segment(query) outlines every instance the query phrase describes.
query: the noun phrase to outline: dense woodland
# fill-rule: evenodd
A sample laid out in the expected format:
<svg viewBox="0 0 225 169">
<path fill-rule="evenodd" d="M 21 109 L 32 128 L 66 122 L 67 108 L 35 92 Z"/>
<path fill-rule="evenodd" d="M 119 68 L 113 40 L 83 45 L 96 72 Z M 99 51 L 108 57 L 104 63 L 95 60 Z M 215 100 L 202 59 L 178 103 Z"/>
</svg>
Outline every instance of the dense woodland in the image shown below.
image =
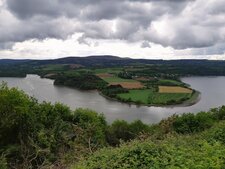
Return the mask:
<svg viewBox="0 0 225 169">
<path fill-rule="evenodd" d="M 86 90 L 101 89 L 107 86 L 107 83 L 103 81 L 103 80 L 91 73 L 87 73 L 89 72 L 85 73 L 72 75 L 66 75 L 62 73 L 55 77 L 54 85 L 63 85 L 73 87 L 80 89 Z"/>
<path fill-rule="evenodd" d="M 209 112 L 201 112 L 196 115 L 189 113 L 180 116 L 176 115 L 162 121 L 158 124 L 148 125 L 138 121 L 132 123 L 128 123 L 124 121 L 118 120 L 108 125 L 103 115 L 97 113 L 90 110 L 83 109 L 71 110 L 66 106 L 59 103 L 53 105 L 46 102 L 38 103 L 37 100 L 28 96 L 18 89 L 12 88 L 8 88 L 6 84 L 1 84 L 0 89 L 0 169 L 15 168 L 21 169 L 34 168 L 80 168 L 84 169 L 113 168 L 212 168 L 225 168 L 225 107 L 210 110 Z"/>
</svg>

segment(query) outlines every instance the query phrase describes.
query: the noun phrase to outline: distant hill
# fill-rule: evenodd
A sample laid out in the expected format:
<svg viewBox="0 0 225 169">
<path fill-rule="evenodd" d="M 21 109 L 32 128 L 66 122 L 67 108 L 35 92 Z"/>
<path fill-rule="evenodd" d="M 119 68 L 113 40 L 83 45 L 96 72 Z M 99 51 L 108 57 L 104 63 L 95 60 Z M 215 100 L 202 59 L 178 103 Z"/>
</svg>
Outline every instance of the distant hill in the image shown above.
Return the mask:
<svg viewBox="0 0 225 169">
<path fill-rule="evenodd" d="M 4 59 L 0 60 L 0 64 L 23 64 L 36 65 L 57 64 L 77 64 L 88 67 L 93 66 L 107 67 L 114 66 L 122 66 L 134 64 L 161 64 L 182 65 L 189 65 L 204 66 L 208 65 L 213 66 L 217 65 L 221 66 L 225 66 L 225 61 L 203 60 L 188 59 L 180 60 L 160 60 L 142 59 L 122 58 L 120 57 L 108 55 L 99 55 L 101 56 L 95 55 L 97 56 L 77 57 L 72 57 L 74 56 L 56 59 L 40 60 L 18 60 Z"/>
<path fill-rule="evenodd" d="M 85 66 L 108 66 L 123 65 L 133 59 L 126 59 L 114 56 L 106 55 L 103 56 L 96 56 L 78 57 L 69 57 L 57 59 L 48 60 L 44 60 L 38 61 L 38 60 L 31 62 L 34 64 L 79 64 Z"/>
<path fill-rule="evenodd" d="M 29 61 L 31 60 L 26 60 L 20 59 L 22 60 L 18 59 L 19 60 L 15 59 L 0 59 L 0 65 L 5 64 L 13 64 L 24 63 Z"/>
</svg>

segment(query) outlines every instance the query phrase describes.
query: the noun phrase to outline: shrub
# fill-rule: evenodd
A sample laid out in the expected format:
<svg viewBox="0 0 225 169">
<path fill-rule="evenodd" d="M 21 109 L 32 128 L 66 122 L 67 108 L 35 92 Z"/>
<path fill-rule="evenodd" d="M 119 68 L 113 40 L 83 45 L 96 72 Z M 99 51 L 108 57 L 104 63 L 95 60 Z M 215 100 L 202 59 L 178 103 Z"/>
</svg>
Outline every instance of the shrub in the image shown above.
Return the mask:
<svg viewBox="0 0 225 169">
<path fill-rule="evenodd" d="M 66 163 L 70 163 L 82 157 L 87 154 L 91 153 L 97 149 L 106 145 L 106 136 L 105 132 L 107 125 L 104 117 L 90 110 L 79 109 L 74 112 L 71 111 L 68 107 L 58 103 L 53 105 L 47 102 L 39 103 L 22 92 L 14 88 L 10 89 L 4 84 L 0 86 L 0 116 L 1 114 L 0 123 L 0 154 L 6 154 L 5 158 L 1 157 L 0 160 L 0 168 L 3 168 L 7 165 L 13 168 L 38 168 L 41 166 L 47 168 L 52 164 L 56 163 L 63 166 Z"/>
<path fill-rule="evenodd" d="M 91 110 L 85 109 L 76 109 L 73 116 L 73 123 L 82 129 L 83 129 L 83 132 L 82 137 L 87 141 L 83 140 L 84 142 L 88 142 L 90 138 L 90 144 L 96 145 L 101 147 L 106 144 L 106 136 L 105 136 L 107 125 L 106 121 L 103 115 L 100 115 L 95 112 Z"/>
<path fill-rule="evenodd" d="M 177 117 L 173 124 L 173 127 L 176 132 L 184 134 L 191 133 L 199 132 L 204 130 L 212 126 L 215 121 L 215 120 L 211 114 L 209 113 L 203 112 L 201 112 L 196 115 L 195 115 L 191 113 L 184 114 L 181 116 Z"/>
<path fill-rule="evenodd" d="M 218 142 L 218 141 L 225 145 L 225 124 L 223 120 L 222 122 L 220 122 L 217 124 L 210 130 L 204 133 L 204 135 L 207 141 L 208 140 L 210 142 Z"/>
<path fill-rule="evenodd" d="M 169 139 L 161 142 L 154 143 L 149 140 L 143 142 L 139 141 L 135 141 L 131 143 L 122 145 L 121 147 L 112 149 L 110 148 L 101 150 L 90 157 L 78 166 L 75 166 L 74 169 L 93 169 L 124 168 L 129 168 L 133 169 L 140 168 L 172 168 L 176 169 L 181 168 L 190 168 L 194 169 L 205 168 L 224 168 L 224 160 L 225 149 L 222 145 L 218 143 L 212 144 L 207 143 L 206 141 L 193 139 L 188 137 L 178 137 Z"/>
<path fill-rule="evenodd" d="M 0 169 L 7 169 L 7 162 L 5 157 L 1 156 L 0 159 Z"/>
<path fill-rule="evenodd" d="M 123 120 L 118 120 L 114 122 L 113 123 L 112 125 L 108 127 L 107 134 L 107 140 L 109 144 L 113 146 L 118 145 L 119 145 L 120 141 L 129 141 L 135 138 L 139 138 L 138 137 L 140 134 L 149 132 L 149 128 L 150 128 L 148 125 L 144 124 L 139 120 L 135 121 L 131 123 L 130 124 Z"/>
<path fill-rule="evenodd" d="M 211 109 L 210 111 L 213 116 L 214 114 L 214 117 L 218 120 L 225 120 L 225 106 L 221 106 L 223 107 Z"/>
<path fill-rule="evenodd" d="M 114 146 L 119 144 L 120 142 L 120 140 L 127 141 L 133 138 L 133 135 L 130 130 L 129 125 L 126 121 L 122 120 L 117 120 L 113 122 L 111 126 L 108 127 L 107 134 L 107 141 L 109 144 Z"/>
</svg>

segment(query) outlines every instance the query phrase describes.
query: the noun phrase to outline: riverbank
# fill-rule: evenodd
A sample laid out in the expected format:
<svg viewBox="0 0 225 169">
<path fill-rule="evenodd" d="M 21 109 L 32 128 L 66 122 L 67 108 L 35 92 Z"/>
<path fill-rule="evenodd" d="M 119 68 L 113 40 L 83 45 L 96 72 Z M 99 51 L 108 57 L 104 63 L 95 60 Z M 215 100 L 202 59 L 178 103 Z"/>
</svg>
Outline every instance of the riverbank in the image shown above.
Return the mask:
<svg viewBox="0 0 225 169">
<path fill-rule="evenodd" d="M 142 106 L 153 107 L 171 108 L 180 107 L 188 107 L 198 103 L 200 101 L 201 97 L 201 93 L 198 91 L 194 91 L 194 92 L 190 99 L 186 100 L 181 103 L 171 104 L 166 105 L 164 104 L 152 104 L 136 103 L 131 101 L 127 102 L 129 101 L 121 101 L 120 99 L 114 98 L 108 96 L 103 94 L 101 91 L 97 90 L 96 89 L 101 96 L 107 99 L 112 101 L 116 101 L 124 104 L 132 105 L 136 105 L 138 107 Z"/>
</svg>

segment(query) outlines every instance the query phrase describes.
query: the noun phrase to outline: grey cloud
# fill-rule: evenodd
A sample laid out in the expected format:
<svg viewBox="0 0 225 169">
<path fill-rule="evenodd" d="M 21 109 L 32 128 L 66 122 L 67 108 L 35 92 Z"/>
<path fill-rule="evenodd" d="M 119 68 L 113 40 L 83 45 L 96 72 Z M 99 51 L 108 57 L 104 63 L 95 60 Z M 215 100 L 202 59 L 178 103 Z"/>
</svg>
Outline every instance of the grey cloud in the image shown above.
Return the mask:
<svg viewBox="0 0 225 169">
<path fill-rule="evenodd" d="M 60 15 L 60 9 L 58 5 L 58 1 L 56 0 L 7 0 L 7 5 L 11 12 L 20 18 L 29 18 L 34 16 L 38 14 L 41 15 L 48 15 L 56 16 Z"/>
<path fill-rule="evenodd" d="M 207 4 L 204 0 L 62 0 L 7 0 L 7 9 L 8 13 L 12 13 L 14 17 L 10 16 L 9 20 L 0 17 L 0 31 L 5 33 L 0 35 L 0 43 L 16 42 L 20 42 L 31 39 L 36 39 L 55 38 L 64 39 L 76 32 L 83 33 L 83 36 L 78 39 L 78 43 L 89 44 L 86 38 L 99 39 L 118 39 L 125 40 L 129 42 L 137 42 L 142 41 L 142 47 L 148 47 L 150 41 L 165 46 L 170 46 L 176 49 L 197 48 L 209 47 L 225 41 L 225 12 L 224 8 L 225 4 L 225 0 L 207 0 Z"/>
<path fill-rule="evenodd" d="M 224 14 L 225 13 L 224 0 L 218 0 L 214 2 L 213 1 L 207 5 L 206 9 L 204 10 L 206 10 L 211 14 Z"/>
<path fill-rule="evenodd" d="M 84 38 L 86 37 L 82 35 L 82 36 L 77 39 L 78 43 L 80 44 L 84 44 L 88 46 L 92 45 L 89 43 L 91 42 L 88 42 L 86 38 Z"/>
<path fill-rule="evenodd" d="M 156 32 L 152 31 L 151 30 L 149 35 L 147 35 L 149 39 L 153 42 L 160 44 L 166 47 L 171 46 L 176 49 L 195 48 L 199 48 L 212 46 L 213 45 L 219 41 L 220 37 L 218 33 L 210 29 L 203 27 L 199 26 L 201 27 L 195 26 L 197 27 L 188 26 L 188 23 L 183 23 L 182 27 L 178 22 L 176 25 L 171 25 L 172 32 L 168 32 L 168 34 L 164 35 L 159 34 Z"/>
<path fill-rule="evenodd" d="M 0 42 L 0 49 L 3 50 L 8 49 L 6 50 L 11 49 L 12 49 L 12 48 L 14 44 L 14 43 L 11 42 L 3 43 Z"/>
<path fill-rule="evenodd" d="M 145 0 L 147 1 L 139 0 L 63 0 L 65 1 L 57 0 L 7 0 L 7 5 L 9 10 L 14 14 L 21 19 L 27 19 L 33 17 L 37 15 L 43 15 L 53 17 L 62 16 L 66 16 L 80 18 L 85 18 L 91 20 L 112 19 L 124 17 L 129 16 L 132 14 L 140 15 L 142 17 L 148 17 L 160 15 L 166 12 L 174 12 L 178 10 L 181 6 L 183 8 L 181 4 L 185 4 L 187 0 L 182 0 L 178 2 L 174 3 L 174 0 Z M 145 8 L 146 3 L 153 4 L 153 11 L 151 8 L 148 14 Z M 146 13 L 149 16 L 145 16 Z"/>
<path fill-rule="evenodd" d="M 3 20 L 0 15 L 0 23 L 2 22 L 1 21 L 7 20 L 8 24 L 0 24 L 0 28 L 0 32 L 5 32 L 0 34 L 0 43 L 18 42 L 22 42 L 26 40 L 33 39 L 42 39 L 51 38 L 66 39 L 68 35 L 72 34 L 74 31 L 74 25 L 64 18 L 60 18 L 51 20 L 45 20 L 45 18 L 36 18 L 32 20 L 28 20 L 18 21 L 9 15 L 10 16 L 5 15 L 8 16 Z"/>
<path fill-rule="evenodd" d="M 191 50 L 192 55 L 223 55 L 225 52 L 225 43 L 219 43 L 219 44 L 206 48 L 196 48 Z"/>
<path fill-rule="evenodd" d="M 143 43 L 142 41 L 141 47 L 144 48 L 151 48 L 151 47 L 148 41 L 144 41 Z"/>
</svg>

